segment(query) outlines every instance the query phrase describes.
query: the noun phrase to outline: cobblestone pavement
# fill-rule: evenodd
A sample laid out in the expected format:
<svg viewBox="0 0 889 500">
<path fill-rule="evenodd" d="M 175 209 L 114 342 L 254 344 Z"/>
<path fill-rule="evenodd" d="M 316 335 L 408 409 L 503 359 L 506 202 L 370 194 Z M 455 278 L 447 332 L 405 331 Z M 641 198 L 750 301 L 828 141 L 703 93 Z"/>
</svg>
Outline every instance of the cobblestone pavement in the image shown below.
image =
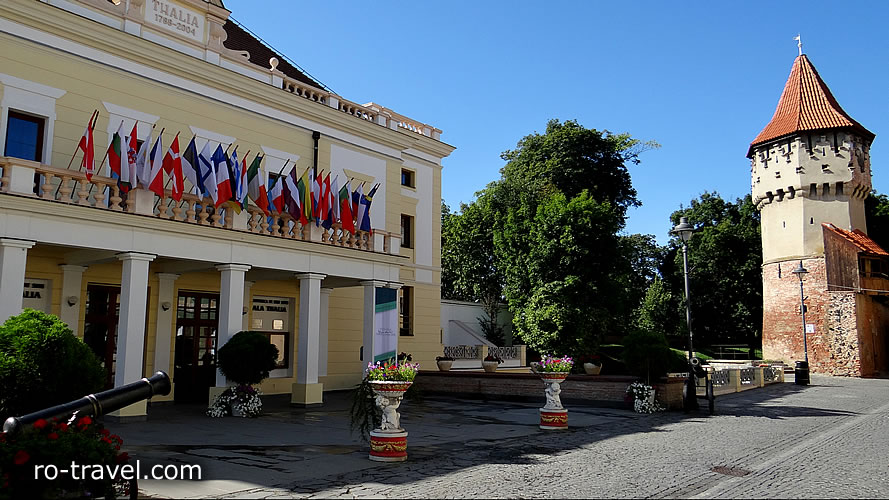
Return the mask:
<svg viewBox="0 0 889 500">
<path fill-rule="evenodd" d="M 287 481 L 271 487 L 249 487 L 228 494 L 232 497 L 275 498 L 297 497 L 500 498 L 578 498 L 601 497 L 703 498 L 722 497 L 784 498 L 889 497 L 889 380 L 866 380 L 814 376 L 811 387 L 784 384 L 717 398 L 717 415 L 670 413 L 640 416 L 615 410 L 602 410 L 611 416 L 590 422 L 586 427 L 547 433 L 540 431 L 513 437 L 507 434 L 473 433 L 474 440 L 409 441 L 410 461 L 400 464 L 369 464 L 358 469 L 323 472 L 295 468 Z M 366 450 L 346 454 L 366 461 Z M 475 421 L 464 428 L 467 435 L 477 429 Z M 581 413 L 569 409 L 569 420 Z M 410 432 L 410 419 L 403 420 Z"/>
</svg>

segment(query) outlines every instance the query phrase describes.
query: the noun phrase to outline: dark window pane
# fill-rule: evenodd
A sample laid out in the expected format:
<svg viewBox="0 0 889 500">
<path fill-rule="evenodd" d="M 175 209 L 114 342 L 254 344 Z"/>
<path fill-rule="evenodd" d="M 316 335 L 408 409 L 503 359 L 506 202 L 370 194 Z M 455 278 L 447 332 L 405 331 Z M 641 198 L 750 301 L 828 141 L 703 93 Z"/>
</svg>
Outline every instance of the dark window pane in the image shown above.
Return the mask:
<svg viewBox="0 0 889 500">
<path fill-rule="evenodd" d="M 42 150 L 44 119 L 10 111 L 8 115 L 5 155 L 40 162 L 42 161 Z"/>
</svg>

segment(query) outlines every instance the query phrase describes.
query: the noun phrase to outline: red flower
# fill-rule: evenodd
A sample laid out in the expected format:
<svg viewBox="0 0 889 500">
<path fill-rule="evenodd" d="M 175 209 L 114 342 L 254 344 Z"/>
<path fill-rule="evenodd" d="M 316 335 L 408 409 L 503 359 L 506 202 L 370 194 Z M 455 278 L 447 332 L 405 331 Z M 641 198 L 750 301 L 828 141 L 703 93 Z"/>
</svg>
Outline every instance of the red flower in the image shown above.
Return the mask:
<svg viewBox="0 0 889 500">
<path fill-rule="evenodd" d="M 30 458 L 30 456 L 27 452 L 23 450 L 19 450 L 14 457 L 14 461 L 15 465 L 22 465 L 27 462 Z"/>
<path fill-rule="evenodd" d="M 0 433 L 0 443 L 7 441 L 6 440 L 5 433 Z"/>
<path fill-rule="evenodd" d="M 85 416 L 83 417 L 77 421 L 77 425 L 80 426 L 87 426 L 91 424 L 92 424 L 92 420 L 89 416 Z"/>
<path fill-rule="evenodd" d="M 104 437 L 100 440 L 102 441 L 109 444 L 112 444 L 112 440 L 107 437 Z"/>
<path fill-rule="evenodd" d="M 123 463 L 128 462 L 130 458 L 127 452 L 126 452 L 119 454 L 116 458 L 117 463 Z"/>
<path fill-rule="evenodd" d="M 122 438 L 119 436 L 115 434 L 110 436 L 110 439 L 117 441 L 117 442 L 122 444 Z"/>
<path fill-rule="evenodd" d="M 110 433 L 111 432 L 107 429 L 102 429 L 100 433 L 104 436 L 108 436 Z"/>
<path fill-rule="evenodd" d="M 68 430 L 68 424 L 63 422 L 64 423 L 60 423 L 56 426 L 59 431 L 63 431 L 63 432 Z"/>
<path fill-rule="evenodd" d="M 57 433 L 53 432 L 52 432 L 47 435 L 47 438 L 51 440 L 55 440 L 59 438 L 59 436 Z"/>
<path fill-rule="evenodd" d="M 33 423 L 33 427 L 36 429 L 41 430 L 45 428 L 48 424 L 48 422 L 44 419 L 38 419 L 37 421 Z"/>
</svg>

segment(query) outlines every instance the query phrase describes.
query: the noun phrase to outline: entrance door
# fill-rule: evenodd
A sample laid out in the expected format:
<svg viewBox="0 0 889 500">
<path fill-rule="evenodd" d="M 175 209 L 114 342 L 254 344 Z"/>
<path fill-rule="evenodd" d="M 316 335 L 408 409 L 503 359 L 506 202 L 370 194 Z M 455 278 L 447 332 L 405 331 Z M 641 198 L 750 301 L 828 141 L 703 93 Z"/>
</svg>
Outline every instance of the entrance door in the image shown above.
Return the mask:
<svg viewBox="0 0 889 500">
<path fill-rule="evenodd" d="M 105 371 L 105 385 L 107 389 L 113 387 L 116 355 L 116 344 L 120 305 L 120 291 L 119 287 L 99 285 L 88 285 L 84 332 L 84 342 L 89 346 L 99 359 Z"/>
<path fill-rule="evenodd" d="M 209 386 L 215 386 L 216 369 L 215 356 L 216 352 L 218 317 L 218 294 L 198 292 L 180 291 L 178 296 L 174 378 L 175 386 L 175 394 L 174 398 L 176 402 L 207 402 Z"/>
</svg>

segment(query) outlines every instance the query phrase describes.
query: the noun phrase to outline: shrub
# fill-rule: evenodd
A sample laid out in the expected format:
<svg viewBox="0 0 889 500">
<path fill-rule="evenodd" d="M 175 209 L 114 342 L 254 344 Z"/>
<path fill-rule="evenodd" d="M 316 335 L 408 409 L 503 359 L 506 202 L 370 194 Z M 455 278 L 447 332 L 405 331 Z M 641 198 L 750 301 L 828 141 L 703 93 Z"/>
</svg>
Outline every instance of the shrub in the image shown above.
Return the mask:
<svg viewBox="0 0 889 500">
<path fill-rule="evenodd" d="M 220 372 L 228 379 L 239 385 L 249 385 L 258 384 L 268 377 L 271 370 L 275 369 L 278 352 L 277 347 L 271 344 L 267 336 L 261 333 L 252 331 L 241 331 L 235 335 L 219 349 L 217 362 Z"/>
<path fill-rule="evenodd" d="M 665 336 L 661 333 L 642 330 L 636 330 L 625 337 L 624 342 L 623 360 L 632 374 L 645 379 L 649 385 L 652 378 L 657 379 L 664 376 L 676 360 L 676 356 L 669 347 Z"/>
<path fill-rule="evenodd" d="M 9 318 L 0 328 L 0 418 L 0 422 L 10 416 L 21 415 L 74 400 L 102 389 L 104 384 L 104 372 L 98 359 L 89 347 L 55 316 L 27 308 L 20 315 Z"/>
</svg>

